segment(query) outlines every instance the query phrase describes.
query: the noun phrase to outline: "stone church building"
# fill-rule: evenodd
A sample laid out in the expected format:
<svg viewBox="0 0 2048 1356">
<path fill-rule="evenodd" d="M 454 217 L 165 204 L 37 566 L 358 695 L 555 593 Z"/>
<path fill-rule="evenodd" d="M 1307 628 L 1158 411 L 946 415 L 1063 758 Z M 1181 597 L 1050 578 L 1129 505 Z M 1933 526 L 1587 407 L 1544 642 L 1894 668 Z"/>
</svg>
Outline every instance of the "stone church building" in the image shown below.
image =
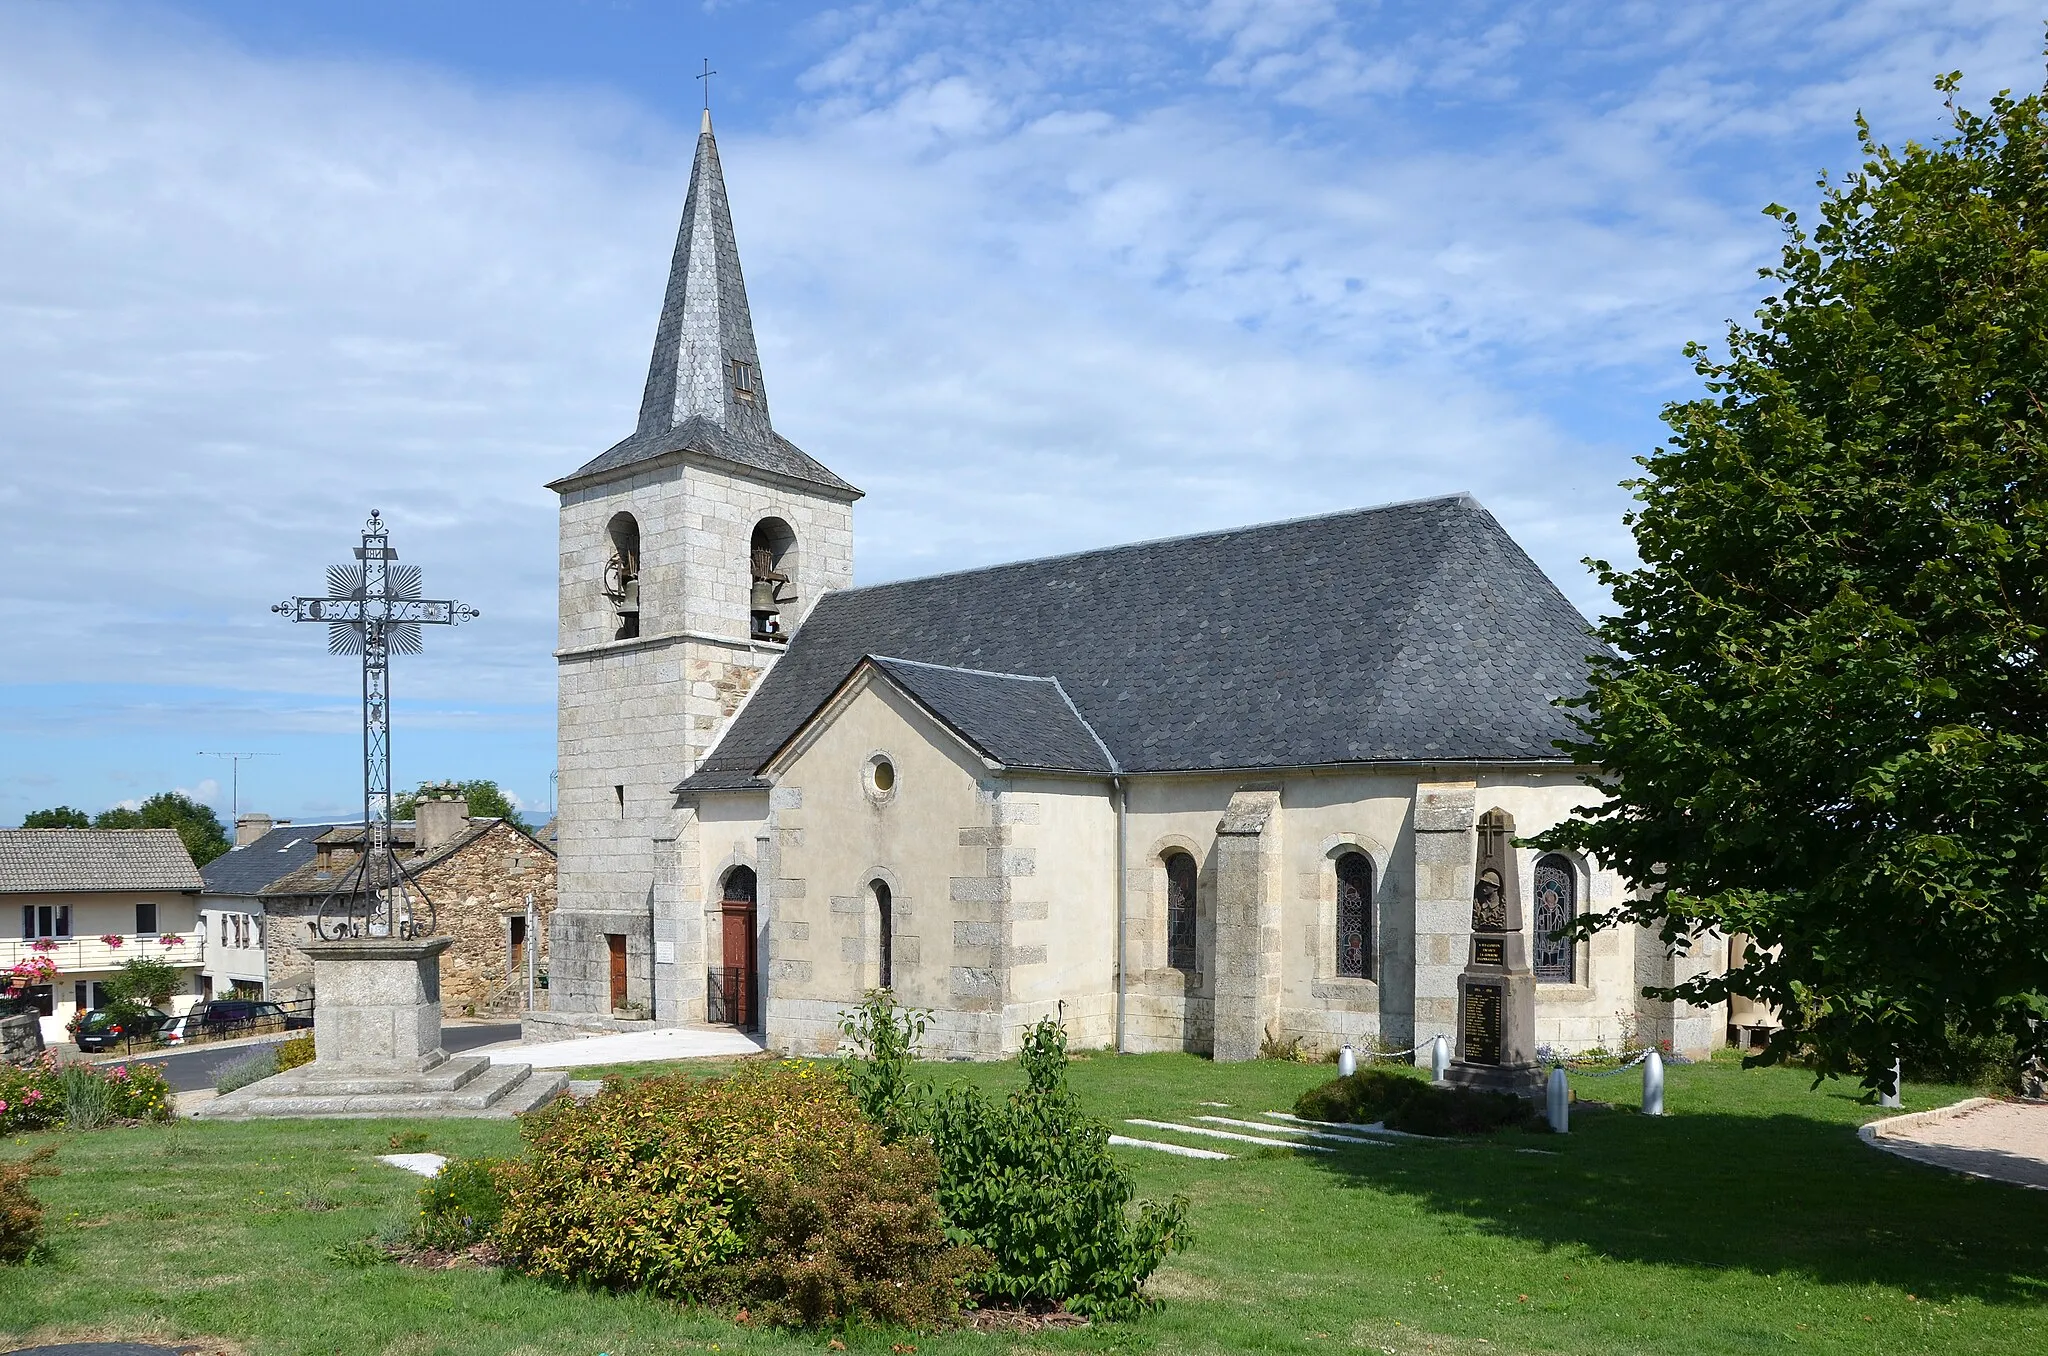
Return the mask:
<svg viewBox="0 0 2048 1356">
<path fill-rule="evenodd" d="M 736 1022 L 786 1052 L 830 1051 L 839 1013 L 877 985 L 934 1014 L 928 1049 L 988 1059 L 1013 1051 L 1025 1026 L 1057 1010 L 1078 1046 L 1254 1057 L 1268 1037 L 1320 1048 L 1453 1036 L 1473 910 L 1477 821 L 1497 811 L 1523 836 L 1554 824 L 1592 796 L 1553 744 L 1572 730 L 1553 700 L 1583 690 L 1591 641 L 1585 621 L 1481 505 L 1461 494 L 873 586 L 853 588 L 853 486 L 774 431 L 717 153 L 705 115 L 637 426 L 629 437 L 560 481 L 559 898 L 551 935 L 553 1009 L 593 1015 L 636 1004 L 662 1023 Z M 1600 863 L 1517 848 L 1542 1043 L 1572 1049 L 1633 1034 L 1698 1052 L 1720 1042 L 1725 1013 L 1649 1002 L 1639 992 L 1720 960 L 1668 956 L 1652 934 L 1626 927 L 1571 945 L 1549 935 L 1576 913 L 1613 907 L 1630 887 Z"/>
</svg>

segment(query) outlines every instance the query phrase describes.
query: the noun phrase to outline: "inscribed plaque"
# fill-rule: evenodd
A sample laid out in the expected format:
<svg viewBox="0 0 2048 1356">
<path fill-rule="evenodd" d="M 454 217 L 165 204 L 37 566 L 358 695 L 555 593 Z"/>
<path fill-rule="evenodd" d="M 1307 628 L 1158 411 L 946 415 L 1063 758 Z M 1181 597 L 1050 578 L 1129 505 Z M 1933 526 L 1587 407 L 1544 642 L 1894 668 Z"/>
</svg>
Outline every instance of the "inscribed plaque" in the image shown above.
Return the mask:
<svg viewBox="0 0 2048 1356">
<path fill-rule="evenodd" d="M 1466 1063 L 1499 1065 L 1502 1037 L 1503 990 L 1497 985 L 1467 984 L 1465 988 L 1462 1058 Z"/>
</svg>

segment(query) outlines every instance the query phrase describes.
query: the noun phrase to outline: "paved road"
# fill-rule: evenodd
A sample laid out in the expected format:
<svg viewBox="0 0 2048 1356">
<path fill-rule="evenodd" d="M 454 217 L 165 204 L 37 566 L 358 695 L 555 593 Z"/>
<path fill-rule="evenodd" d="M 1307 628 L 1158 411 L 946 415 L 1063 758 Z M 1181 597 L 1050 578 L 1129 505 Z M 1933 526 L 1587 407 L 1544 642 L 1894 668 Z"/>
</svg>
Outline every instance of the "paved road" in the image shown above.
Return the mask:
<svg viewBox="0 0 2048 1356">
<path fill-rule="evenodd" d="M 219 1069 L 256 1051 L 274 1045 L 285 1038 L 281 1036 L 276 1040 L 225 1047 L 204 1047 L 161 1055 L 139 1057 L 129 1062 L 154 1064 L 162 1069 L 171 1089 L 182 1092 L 213 1087 Z M 520 1028 L 517 1022 L 470 1025 L 448 1025 L 443 1028 L 443 1048 L 453 1054 L 482 1046 L 518 1039 Z"/>
</svg>

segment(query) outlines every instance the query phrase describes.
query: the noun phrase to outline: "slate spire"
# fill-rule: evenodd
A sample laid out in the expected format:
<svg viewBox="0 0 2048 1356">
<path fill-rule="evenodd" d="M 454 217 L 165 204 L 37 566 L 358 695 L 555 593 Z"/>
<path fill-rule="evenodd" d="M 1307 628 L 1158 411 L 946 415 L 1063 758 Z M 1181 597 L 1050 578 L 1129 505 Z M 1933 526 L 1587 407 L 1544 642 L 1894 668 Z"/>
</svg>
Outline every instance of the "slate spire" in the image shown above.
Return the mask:
<svg viewBox="0 0 2048 1356">
<path fill-rule="evenodd" d="M 697 416 L 748 442 L 767 437 L 771 429 L 752 323 L 709 109 L 705 109 L 635 437 L 657 437 Z"/>
</svg>

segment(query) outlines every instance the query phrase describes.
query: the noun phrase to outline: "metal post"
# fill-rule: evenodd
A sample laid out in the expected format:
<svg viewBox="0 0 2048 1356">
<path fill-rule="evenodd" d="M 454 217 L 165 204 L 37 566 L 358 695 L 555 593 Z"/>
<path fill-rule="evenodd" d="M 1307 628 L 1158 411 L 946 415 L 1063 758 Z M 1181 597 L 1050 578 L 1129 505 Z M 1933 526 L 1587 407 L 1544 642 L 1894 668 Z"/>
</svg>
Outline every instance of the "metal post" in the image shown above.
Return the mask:
<svg viewBox="0 0 2048 1356">
<path fill-rule="evenodd" d="M 1348 1042 L 1341 1047 L 1337 1064 L 1338 1073 L 1339 1077 L 1349 1077 L 1357 1072 L 1357 1059 L 1354 1049 Z"/>
<path fill-rule="evenodd" d="M 1445 1083 L 1450 1062 L 1447 1039 L 1441 1034 L 1437 1034 L 1433 1039 L 1431 1046 L 1431 1059 L 1432 1081 L 1438 1083 Z"/>
<path fill-rule="evenodd" d="M 536 913 L 533 893 L 527 892 L 525 900 L 526 1004 L 527 1011 L 534 1010 L 535 1002 L 536 961 L 535 954 L 537 950 Z"/>
<path fill-rule="evenodd" d="M 1643 1115 L 1664 1116 L 1664 1065 L 1660 1054 L 1652 1049 L 1644 1060 L 1643 1079 L 1642 1108 Z"/>
<path fill-rule="evenodd" d="M 1901 1092 L 1902 1088 L 1902 1061 L 1895 1059 L 1892 1070 L 1891 1090 L 1881 1095 L 1880 1105 L 1885 1108 L 1902 1108 Z"/>
<path fill-rule="evenodd" d="M 1554 1133 L 1569 1134 L 1569 1086 L 1563 1066 L 1555 1066 L 1549 1076 L 1546 1091 L 1546 1113 L 1549 1127 Z"/>
</svg>

